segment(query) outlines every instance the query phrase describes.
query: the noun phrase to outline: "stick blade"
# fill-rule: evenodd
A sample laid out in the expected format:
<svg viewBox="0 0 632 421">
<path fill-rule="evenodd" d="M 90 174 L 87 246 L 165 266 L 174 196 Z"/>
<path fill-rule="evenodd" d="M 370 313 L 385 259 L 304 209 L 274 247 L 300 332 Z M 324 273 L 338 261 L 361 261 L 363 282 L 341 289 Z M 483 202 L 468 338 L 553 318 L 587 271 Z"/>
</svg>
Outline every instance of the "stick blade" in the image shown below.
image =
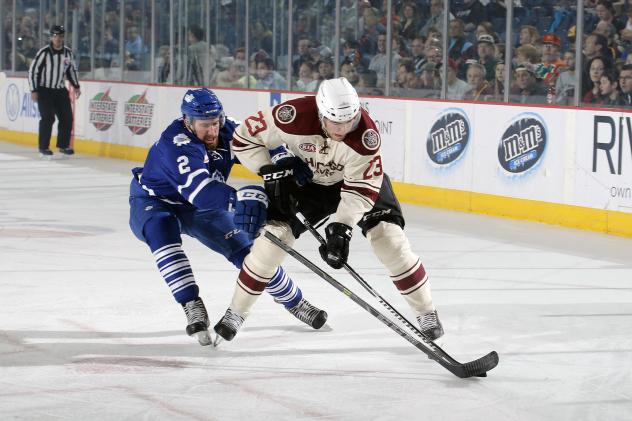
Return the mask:
<svg viewBox="0 0 632 421">
<path fill-rule="evenodd" d="M 475 376 L 480 377 L 486 377 L 486 373 L 497 366 L 499 361 L 499 357 L 495 350 L 480 358 L 463 364 L 457 367 L 459 369 L 452 372 L 461 378 L 467 378 Z"/>
</svg>

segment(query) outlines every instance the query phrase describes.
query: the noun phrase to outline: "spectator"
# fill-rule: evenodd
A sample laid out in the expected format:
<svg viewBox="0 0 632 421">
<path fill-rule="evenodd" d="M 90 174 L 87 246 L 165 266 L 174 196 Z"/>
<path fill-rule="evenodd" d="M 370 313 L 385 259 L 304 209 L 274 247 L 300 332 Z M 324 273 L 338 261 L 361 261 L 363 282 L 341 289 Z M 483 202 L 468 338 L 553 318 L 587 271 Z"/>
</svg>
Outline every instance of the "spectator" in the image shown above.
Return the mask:
<svg viewBox="0 0 632 421">
<path fill-rule="evenodd" d="M 505 61 L 506 45 L 505 43 L 496 43 L 494 46 L 494 57 L 495 57 L 497 61 Z"/>
<path fill-rule="evenodd" d="M 607 64 L 608 67 L 612 67 L 613 62 L 612 53 L 609 51 L 607 38 L 600 34 L 592 33 L 586 37 L 583 51 L 585 58 L 584 64 L 593 58 L 598 57 L 602 57 Z"/>
<path fill-rule="evenodd" d="M 417 83 L 416 87 L 411 86 L 411 88 L 416 88 L 423 91 L 420 96 L 426 98 L 438 98 L 440 93 L 441 85 L 441 81 L 438 69 L 434 63 L 429 62 L 424 65 L 421 75 L 418 78 L 415 76 Z"/>
<path fill-rule="evenodd" d="M 286 81 L 279 73 L 274 70 L 274 61 L 268 57 L 256 62 L 256 75 L 257 81 L 255 87 L 257 89 L 273 90 L 286 89 Z"/>
<path fill-rule="evenodd" d="M 425 39 L 422 37 L 416 37 L 411 43 L 411 50 L 414 73 L 417 75 L 420 75 L 422 66 L 427 62 L 425 55 Z"/>
<path fill-rule="evenodd" d="M 619 91 L 618 82 L 616 74 L 612 71 L 607 71 L 609 72 L 605 72 L 601 78 L 599 87 L 600 93 L 602 100 L 601 105 L 605 107 L 614 107 L 618 106 L 620 102 L 619 95 Z"/>
<path fill-rule="evenodd" d="M 385 86 L 387 62 L 386 49 L 386 34 L 379 34 L 377 44 L 378 46 L 377 53 L 371 60 L 369 64 L 369 69 L 375 71 L 378 77 L 377 86 L 381 88 Z M 391 76 L 391 81 L 395 78 L 400 58 L 402 58 L 396 52 L 392 52 L 391 57 L 391 67 L 392 71 Z"/>
<path fill-rule="evenodd" d="M 372 70 L 367 70 L 360 74 L 359 80 L 356 89 L 359 94 L 368 95 L 379 96 L 384 95 L 383 91 L 377 87 L 377 73 Z"/>
<path fill-rule="evenodd" d="M 504 61 L 499 61 L 496 65 L 494 71 L 494 79 L 492 83 L 493 93 L 493 97 L 494 101 L 500 102 L 504 101 L 504 96 L 505 88 L 504 90 L 505 72 L 505 65 Z"/>
<path fill-rule="evenodd" d="M 560 105 L 572 105 L 575 93 L 575 83 L 576 76 L 575 67 L 576 63 L 574 50 L 569 50 L 564 53 L 563 59 L 564 61 L 564 67 L 556 82 L 556 103 Z"/>
<path fill-rule="evenodd" d="M 300 65 L 299 70 L 299 77 L 296 82 L 296 90 L 304 92 L 315 92 L 318 86 L 319 80 L 313 78 L 314 70 L 314 66 L 310 61 L 305 61 Z"/>
<path fill-rule="evenodd" d="M 619 84 L 621 91 L 620 101 L 619 105 L 626 107 L 632 107 L 632 64 L 627 64 L 622 67 L 619 77 Z"/>
<path fill-rule="evenodd" d="M 332 57 L 325 57 L 320 60 L 317 65 L 318 74 L 318 78 L 320 81 L 334 78 L 334 63 Z"/>
<path fill-rule="evenodd" d="M 141 67 L 141 61 L 144 57 L 148 50 L 146 45 L 143 40 L 140 34 L 138 26 L 133 25 L 128 27 L 126 32 L 125 51 L 129 53 L 131 57 L 131 62 L 135 63 L 135 66 Z"/>
<path fill-rule="evenodd" d="M 600 91 L 599 87 L 601 79 L 606 70 L 606 66 L 602 57 L 593 57 L 587 64 L 589 79 L 584 83 L 585 88 L 582 100 L 585 103 L 599 103 L 601 99 Z"/>
<path fill-rule="evenodd" d="M 628 6 L 626 13 L 627 18 L 622 26 L 624 27 L 619 31 L 621 44 L 625 57 L 629 56 L 632 48 L 632 7 Z"/>
<path fill-rule="evenodd" d="M 545 34 L 542 39 L 543 47 L 542 63 L 538 72 L 537 72 L 547 86 L 555 86 L 557 78 L 564 66 L 564 62 L 560 57 L 561 40 L 554 34 Z"/>
<path fill-rule="evenodd" d="M 536 45 L 540 37 L 538 30 L 534 26 L 528 25 L 524 25 L 520 28 L 519 37 L 519 46 L 530 45 Z"/>
<path fill-rule="evenodd" d="M 523 64 L 518 66 L 517 66 L 514 72 L 515 83 L 515 87 L 512 89 L 511 102 L 526 104 L 542 104 L 546 103 L 546 89 L 536 78 L 533 70 L 533 66 L 529 64 Z"/>
<path fill-rule="evenodd" d="M 474 57 L 474 45 L 467 40 L 464 31 L 464 22 L 458 18 L 449 22 L 449 44 L 448 57 L 454 60 L 457 64 L 459 77 L 463 77 L 466 70 L 465 61 Z"/>
<path fill-rule="evenodd" d="M 157 79 L 158 83 L 167 83 L 169 80 L 169 76 L 171 71 L 171 67 L 170 48 L 168 45 L 163 45 L 159 47 L 157 66 Z"/>
<path fill-rule="evenodd" d="M 401 94 L 402 90 L 406 88 L 406 86 L 409 76 L 414 76 L 414 69 L 412 60 L 408 58 L 403 58 L 405 59 L 400 60 L 397 70 L 396 80 L 394 84 L 395 89 L 399 87 L 397 95 L 402 96 Z"/>
<path fill-rule="evenodd" d="M 400 37 L 407 42 L 411 42 L 417 35 L 420 24 L 420 19 L 418 10 L 415 4 L 411 2 L 408 2 L 403 5 L 402 10 L 402 17 L 400 21 L 402 26 L 399 32 Z"/>
<path fill-rule="evenodd" d="M 294 75 L 298 75 L 300 67 L 304 62 L 311 62 L 311 57 L 310 53 L 311 43 L 310 38 L 304 37 L 298 40 L 297 47 L 297 53 L 294 58 L 292 63 L 293 73 Z"/>
<path fill-rule="evenodd" d="M 477 44 L 478 62 L 483 65 L 486 71 L 485 77 L 487 81 L 493 81 L 495 74 L 495 69 L 497 62 L 494 56 L 494 40 L 492 36 L 488 34 L 483 34 L 479 36 Z"/>
<path fill-rule="evenodd" d="M 364 58 L 362 54 L 359 50 L 359 46 L 357 41 L 351 39 L 343 42 L 343 52 L 344 56 L 342 62 L 346 62 L 353 63 L 356 69 L 366 69 L 368 66 L 368 62 Z"/>
<path fill-rule="evenodd" d="M 210 82 L 212 86 L 216 86 L 228 88 L 245 88 L 241 80 L 243 78 L 245 71 L 245 67 L 243 63 L 239 63 L 234 57 L 225 57 L 220 60 L 221 67 L 225 68 L 224 70 L 215 73 L 214 80 Z"/>
<path fill-rule="evenodd" d="M 340 71 L 340 75 L 345 78 L 349 81 L 351 85 L 355 87 L 359 81 L 359 77 L 356 66 L 353 62 L 346 61 L 342 63 Z"/>
<path fill-rule="evenodd" d="M 457 66 L 453 59 L 448 61 L 447 78 L 447 99 L 454 100 L 462 100 L 467 92 L 471 87 L 466 82 L 462 80 L 457 78 Z"/>
<path fill-rule="evenodd" d="M 214 75 L 216 69 L 215 55 L 209 56 L 209 45 L 204 39 L 204 32 L 202 28 L 197 25 L 191 25 L 188 32 L 188 39 L 189 45 L 187 49 L 187 66 L 185 83 L 189 85 L 199 86 L 206 85 Z M 207 62 L 210 58 L 211 62 Z M 208 72 L 204 71 L 208 68 Z"/>
<path fill-rule="evenodd" d="M 613 5 L 610 0 L 599 0 L 595 8 L 596 13 L 599 20 L 597 27 L 600 24 L 605 27 L 611 24 L 614 28 L 614 32 L 617 33 L 625 28 L 625 24 L 616 18 L 616 13 Z"/>
<path fill-rule="evenodd" d="M 476 61 L 475 61 L 468 64 L 466 73 L 469 89 L 465 94 L 463 99 L 470 101 L 487 101 L 493 98 L 493 92 L 491 86 L 485 78 L 485 67 Z"/>
<path fill-rule="evenodd" d="M 515 62 L 516 66 L 527 63 L 533 65 L 534 65 L 540 62 L 540 56 L 537 49 L 532 45 L 528 44 L 518 47 L 515 51 Z"/>
<path fill-rule="evenodd" d="M 361 34 L 359 41 L 359 48 L 361 53 L 366 56 L 374 53 L 377 47 L 377 42 L 379 34 L 386 34 L 386 29 L 383 25 L 379 23 L 380 17 L 380 13 L 377 8 L 369 7 L 364 9 L 363 14 L 359 21 Z"/>
<path fill-rule="evenodd" d="M 425 36 L 429 36 L 429 30 L 432 28 L 437 28 L 442 27 L 443 17 L 444 13 L 443 4 L 443 0 L 430 0 L 430 15 L 423 26 L 419 32 L 419 34 Z M 454 16 L 450 12 L 449 20 L 453 20 Z"/>
<path fill-rule="evenodd" d="M 469 32 L 473 31 L 480 22 L 487 20 L 486 12 L 485 8 L 479 0 L 462 0 L 462 2 L 457 3 L 452 1 L 452 12 L 456 18 L 464 22 L 466 31 Z"/>
<path fill-rule="evenodd" d="M 479 37 L 484 34 L 489 35 L 493 37 L 494 43 L 498 42 L 499 39 L 498 36 L 493 29 L 493 27 L 491 23 L 487 21 L 482 21 L 484 22 L 480 22 L 476 28 L 475 33 L 475 38 L 478 40 Z"/>
</svg>

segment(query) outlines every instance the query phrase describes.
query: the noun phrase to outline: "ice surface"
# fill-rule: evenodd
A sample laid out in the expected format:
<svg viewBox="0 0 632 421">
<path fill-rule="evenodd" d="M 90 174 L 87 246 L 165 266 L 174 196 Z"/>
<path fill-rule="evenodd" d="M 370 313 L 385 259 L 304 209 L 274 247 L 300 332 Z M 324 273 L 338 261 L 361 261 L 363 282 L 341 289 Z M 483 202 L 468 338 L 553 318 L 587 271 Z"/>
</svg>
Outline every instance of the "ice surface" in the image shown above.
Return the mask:
<svg viewBox="0 0 632 421">
<path fill-rule="evenodd" d="M 317 332 L 300 323 L 267 296 L 262 296 L 234 341 L 224 343 L 217 349 L 202 347 L 184 334 L 185 316 L 162 281 L 146 246 L 134 238 L 128 228 L 127 194 L 133 163 L 81 156 L 65 160 L 41 161 L 34 150 L 0 142 L 0 420 L 229 420 L 234 419 L 301 420 L 632 420 L 632 240 L 545 225 L 404 205 L 409 238 L 430 273 L 434 298 L 447 334 L 439 343 L 458 360 L 466 362 L 496 349 L 501 363 L 485 378 L 457 379 L 348 299 L 288 256 L 285 264 L 310 301 L 328 310 L 329 323 Z M 230 301 L 237 271 L 232 266 L 188 237 L 183 242 L 214 325 Z M 349 263 L 381 294 L 411 319 L 409 310 L 370 251 L 366 241 L 356 229 Z M 343 271 L 329 272 L 380 310 L 381 306 Z M 314 239 L 305 234 L 294 246 L 322 266 Z"/>
</svg>

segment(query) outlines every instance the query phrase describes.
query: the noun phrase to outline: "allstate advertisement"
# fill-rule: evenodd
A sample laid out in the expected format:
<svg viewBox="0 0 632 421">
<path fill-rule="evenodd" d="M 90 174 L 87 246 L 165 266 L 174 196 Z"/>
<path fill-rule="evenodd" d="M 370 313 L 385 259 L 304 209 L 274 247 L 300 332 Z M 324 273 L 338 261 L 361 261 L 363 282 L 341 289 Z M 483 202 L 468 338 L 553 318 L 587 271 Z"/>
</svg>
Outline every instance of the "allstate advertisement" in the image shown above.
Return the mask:
<svg viewBox="0 0 632 421">
<path fill-rule="evenodd" d="M 7 78 L 0 88 L 0 96 L 3 106 L 3 110 L 0 117 L 0 126 L 11 130 L 33 132 L 37 132 L 40 116 L 37 103 L 32 100 L 27 78 Z"/>
</svg>

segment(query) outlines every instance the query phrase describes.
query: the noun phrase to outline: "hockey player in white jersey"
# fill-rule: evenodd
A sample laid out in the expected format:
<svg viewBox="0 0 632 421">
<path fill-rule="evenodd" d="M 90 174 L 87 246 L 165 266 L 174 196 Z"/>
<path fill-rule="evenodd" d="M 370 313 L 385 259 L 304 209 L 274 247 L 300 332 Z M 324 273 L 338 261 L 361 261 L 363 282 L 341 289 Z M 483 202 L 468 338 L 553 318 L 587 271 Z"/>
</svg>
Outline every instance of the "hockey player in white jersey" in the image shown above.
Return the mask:
<svg viewBox="0 0 632 421">
<path fill-rule="evenodd" d="M 431 297 L 430 283 L 420 259 L 412 250 L 403 229 L 404 218 L 388 177 L 383 170 L 380 148 L 381 139 L 374 122 L 360 104 L 356 91 L 345 78 L 322 81 L 316 95 L 290 100 L 246 118 L 233 134 L 233 150 L 242 164 L 263 177 L 265 189 L 271 201 L 266 229 L 290 245 L 306 228 L 294 218 L 298 211 L 313 225 L 332 216 L 326 228 L 326 245 L 320 247 L 321 256 L 333 268 L 341 268 L 347 260 L 353 228 L 357 224 L 370 243 L 375 254 L 390 273 L 392 281 L 414 312 L 424 334 L 432 339 L 441 337 L 443 330 Z M 244 261 L 231 304 L 225 316 L 214 328 L 221 337 L 233 337 L 276 268 L 284 259 L 285 253 L 263 236 L 258 236 Z M 272 162 L 268 150 L 284 145 L 295 156 Z M 239 323 L 233 322 L 234 314 L 239 315 Z"/>
</svg>

